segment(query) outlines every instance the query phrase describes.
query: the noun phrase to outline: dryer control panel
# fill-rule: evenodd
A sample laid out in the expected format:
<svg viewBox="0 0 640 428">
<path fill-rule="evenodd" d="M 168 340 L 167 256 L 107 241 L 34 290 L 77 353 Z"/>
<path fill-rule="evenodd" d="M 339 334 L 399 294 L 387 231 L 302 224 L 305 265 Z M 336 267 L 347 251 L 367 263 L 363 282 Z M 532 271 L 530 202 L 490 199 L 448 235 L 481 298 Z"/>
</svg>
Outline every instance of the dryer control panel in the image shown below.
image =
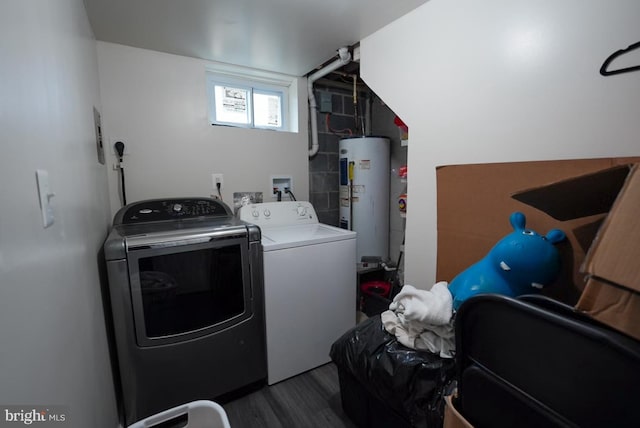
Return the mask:
<svg viewBox="0 0 640 428">
<path fill-rule="evenodd" d="M 114 219 L 114 225 L 119 224 L 130 224 L 184 219 L 204 217 L 211 218 L 211 217 L 222 218 L 233 217 L 230 209 L 222 202 L 218 200 L 206 198 L 178 198 L 174 199 L 166 199 L 148 200 L 130 204 L 122 208 L 116 215 Z"/>
<path fill-rule="evenodd" d="M 314 224 L 319 222 L 315 210 L 310 202 L 302 201 L 285 201 L 281 202 L 271 202 L 247 205 L 240 208 L 238 213 L 239 219 L 260 226 L 283 226 L 299 224 Z"/>
</svg>

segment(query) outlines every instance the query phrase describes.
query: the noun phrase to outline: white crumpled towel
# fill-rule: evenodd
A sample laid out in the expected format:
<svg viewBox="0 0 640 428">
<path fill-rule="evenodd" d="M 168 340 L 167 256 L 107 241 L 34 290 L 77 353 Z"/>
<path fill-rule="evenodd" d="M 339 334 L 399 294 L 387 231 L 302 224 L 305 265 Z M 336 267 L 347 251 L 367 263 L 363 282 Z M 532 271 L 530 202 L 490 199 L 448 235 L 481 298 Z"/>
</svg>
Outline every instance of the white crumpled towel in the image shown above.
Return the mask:
<svg viewBox="0 0 640 428">
<path fill-rule="evenodd" d="M 412 349 L 425 350 L 438 354 L 444 358 L 452 358 L 455 350 L 454 333 L 452 318 L 453 313 L 452 296 L 448 289 L 448 282 L 437 282 L 430 290 L 420 290 L 411 285 L 405 285 L 390 305 L 388 310 L 381 314 L 381 319 L 385 330 L 394 335 L 400 343 Z"/>
</svg>

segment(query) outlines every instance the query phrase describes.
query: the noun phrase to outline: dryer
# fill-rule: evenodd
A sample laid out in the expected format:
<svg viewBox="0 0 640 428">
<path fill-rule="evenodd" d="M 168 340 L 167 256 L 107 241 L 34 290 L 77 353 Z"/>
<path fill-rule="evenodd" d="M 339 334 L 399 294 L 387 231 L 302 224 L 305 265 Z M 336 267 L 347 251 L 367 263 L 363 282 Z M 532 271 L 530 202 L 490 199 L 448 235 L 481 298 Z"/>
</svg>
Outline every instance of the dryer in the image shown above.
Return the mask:
<svg viewBox="0 0 640 428">
<path fill-rule="evenodd" d="M 264 266 L 265 312 L 267 355 L 267 381 L 270 385 L 319 366 L 330 361 L 329 352 L 333 342 L 355 325 L 357 304 L 356 239 L 355 232 L 320 223 L 311 203 L 300 201 L 254 204 L 241 207 L 238 213 L 241 220 L 257 225 L 261 228 Z"/>
<path fill-rule="evenodd" d="M 263 305 L 262 254 L 259 227 L 239 221 L 224 203 L 206 198 L 175 198 L 140 201 L 125 206 L 115 215 L 113 227 L 104 245 L 109 285 L 109 293 L 121 385 L 120 393 L 127 425 L 171 407 L 199 399 L 212 399 L 238 390 L 253 383 L 262 384 L 266 376 Z"/>
</svg>

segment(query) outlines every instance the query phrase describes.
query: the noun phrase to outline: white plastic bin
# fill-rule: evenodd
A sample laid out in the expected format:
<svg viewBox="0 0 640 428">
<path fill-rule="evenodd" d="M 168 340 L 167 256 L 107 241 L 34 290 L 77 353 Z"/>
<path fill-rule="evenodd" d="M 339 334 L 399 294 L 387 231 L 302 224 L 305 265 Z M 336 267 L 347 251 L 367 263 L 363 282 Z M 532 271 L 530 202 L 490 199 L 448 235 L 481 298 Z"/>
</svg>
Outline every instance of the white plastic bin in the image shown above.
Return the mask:
<svg viewBox="0 0 640 428">
<path fill-rule="evenodd" d="M 183 426 L 186 428 L 231 428 L 225 411 L 220 405 L 214 402 L 205 400 L 195 401 L 172 408 L 146 418 L 128 426 L 131 428 L 150 428 L 162 423 L 187 416 L 187 424 Z"/>
</svg>

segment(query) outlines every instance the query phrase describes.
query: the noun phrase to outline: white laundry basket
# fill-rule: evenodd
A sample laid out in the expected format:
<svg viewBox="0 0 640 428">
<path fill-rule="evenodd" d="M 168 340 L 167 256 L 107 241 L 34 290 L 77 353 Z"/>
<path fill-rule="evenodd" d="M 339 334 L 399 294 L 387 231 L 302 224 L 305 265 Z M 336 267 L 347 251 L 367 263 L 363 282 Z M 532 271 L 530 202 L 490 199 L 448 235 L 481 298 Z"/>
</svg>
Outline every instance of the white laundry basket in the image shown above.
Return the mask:
<svg viewBox="0 0 640 428">
<path fill-rule="evenodd" d="M 214 402 L 205 400 L 200 400 L 184 404 L 164 411 L 141 420 L 129 426 L 128 428 L 150 428 L 162 423 L 187 416 L 187 423 L 183 428 L 231 428 L 225 411 L 220 405 Z"/>
</svg>

